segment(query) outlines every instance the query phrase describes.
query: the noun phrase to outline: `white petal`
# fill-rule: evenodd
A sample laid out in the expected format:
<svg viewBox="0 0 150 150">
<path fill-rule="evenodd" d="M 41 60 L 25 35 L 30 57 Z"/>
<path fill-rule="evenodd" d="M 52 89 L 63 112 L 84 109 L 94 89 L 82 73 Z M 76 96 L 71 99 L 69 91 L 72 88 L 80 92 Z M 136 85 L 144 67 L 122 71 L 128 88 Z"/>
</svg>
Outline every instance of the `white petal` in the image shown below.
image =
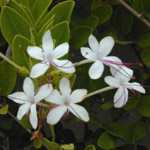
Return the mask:
<svg viewBox="0 0 150 150">
<path fill-rule="evenodd" d="M 28 46 L 27 51 L 30 57 L 31 56 L 33 58 L 40 60 L 44 60 L 43 55 L 42 49 L 36 46 Z"/>
<path fill-rule="evenodd" d="M 87 90 L 83 89 L 76 89 L 78 90 L 74 90 L 71 94 L 71 103 L 76 103 L 81 102 L 86 95 L 87 94 Z"/>
<path fill-rule="evenodd" d="M 27 95 L 29 99 L 33 99 L 34 95 L 34 86 L 32 80 L 28 77 L 26 77 L 23 84 L 23 89 L 26 94 Z"/>
<path fill-rule="evenodd" d="M 57 59 L 53 60 L 54 65 L 53 63 L 53 65 L 58 69 L 66 73 L 74 73 L 75 72 L 75 68 L 72 62 L 68 60 L 60 60 Z"/>
<path fill-rule="evenodd" d="M 42 85 L 39 89 L 38 93 L 34 96 L 34 99 L 36 103 L 40 102 L 41 100 L 45 98 L 52 92 L 53 88 L 51 84 L 44 84 L 46 85 Z"/>
<path fill-rule="evenodd" d="M 102 62 L 101 61 L 97 61 L 93 63 L 89 70 L 89 75 L 91 79 L 96 79 L 100 78 L 104 70 L 104 66 Z"/>
<path fill-rule="evenodd" d="M 37 127 L 37 121 L 38 123 L 37 119 L 38 121 L 37 117 L 36 104 L 32 104 L 30 108 L 30 115 L 29 116 L 30 122 L 33 128 L 36 129 Z"/>
<path fill-rule="evenodd" d="M 104 79 L 105 82 L 109 85 L 115 87 L 120 87 L 120 85 L 119 80 L 116 80 L 118 79 L 111 76 L 106 76 Z"/>
<path fill-rule="evenodd" d="M 117 91 L 114 97 L 114 107 L 116 108 L 120 108 L 124 106 L 127 102 L 128 98 L 128 90 L 126 88 L 120 87 Z"/>
<path fill-rule="evenodd" d="M 49 66 L 43 62 L 42 62 L 40 63 L 39 63 L 33 66 L 30 73 L 30 77 L 35 78 L 36 78 L 44 74 L 50 66 Z"/>
<path fill-rule="evenodd" d="M 25 102 L 30 102 L 30 98 L 29 100 L 27 96 L 24 92 L 16 92 L 12 94 L 9 94 L 7 97 L 17 103 L 22 104 L 27 103 Z"/>
<path fill-rule="evenodd" d="M 110 36 L 106 36 L 108 37 L 103 38 L 100 42 L 99 48 L 100 46 L 99 50 L 99 54 L 101 55 L 101 58 L 107 56 L 111 51 L 115 43 L 113 38 Z"/>
<path fill-rule="evenodd" d="M 46 32 L 43 37 L 42 41 L 42 45 L 43 49 L 46 53 L 52 52 L 54 48 L 53 41 L 50 30 L 46 31 Z"/>
<path fill-rule="evenodd" d="M 69 49 L 69 44 L 68 43 L 64 43 L 60 45 L 55 48 L 53 52 L 53 58 L 55 58 L 56 59 L 61 57 L 68 53 Z"/>
<path fill-rule="evenodd" d="M 64 102 L 63 99 L 63 98 L 58 91 L 59 90 L 55 90 L 55 89 L 49 94 L 51 95 L 47 95 L 49 96 L 45 98 L 45 100 L 54 104 L 62 104 Z"/>
<path fill-rule="evenodd" d="M 96 38 L 94 37 L 96 36 L 90 35 L 88 40 L 90 48 L 94 51 L 92 52 L 97 52 L 99 48 L 99 44 Z"/>
<path fill-rule="evenodd" d="M 31 104 L 30 103 L 26 103 L 24 104 L 19 107 L 19 109 L 17 115 L 18 120 L 21 120 L 24 115 L 28 112 Z"/>
<path fill-rule="evenodd" d="M 70 104 L 68 108 L 70 112 L 71 112 L 77 117 L 83 121 L 87 122 L 88 120 L 89 122 L 89 117 L 88 113 L 85 108 L 79 105 L 75 104 Z"/>
<path fill-rule="evenodd" d="M 130 87 L 137 91 L 141 93 L 145 94 L 145 90 L 142 86 L 142 85 L 136 82 L 130 83 L 130 85 L 132 86 Z M 128 87 L 127 86 L 127 88 L 128 88 Z"/>
<path fill-rule="evenodd" d="M 86 47 L 81 47 L 81 52 L 82 56 L 89 60 L 95 61 L 97 58 L 96 59 L 96 54 L 90 49 Z"/>
<path fill-rule="evenodd" d="M 59 121 L 65 113 L 67 111 L 67 107 L 63 105 L 59 105 L 61 106 L 58 106 L 54 108 L 51 110 L 50 111 L 47 116 L 47 123 L 51 124 L 52 125 L 53 125 L 59 122 Z"/>
<path fill-rule="evenodd" d="M 66 77 L 63 77 L 60 82 L 59 86 L 61 94 L 64 95 L 68 95 L 66 96 L 70 95 L 71 91 L 70 84 L 69 78 L 68 80 Z"/>
</svg>

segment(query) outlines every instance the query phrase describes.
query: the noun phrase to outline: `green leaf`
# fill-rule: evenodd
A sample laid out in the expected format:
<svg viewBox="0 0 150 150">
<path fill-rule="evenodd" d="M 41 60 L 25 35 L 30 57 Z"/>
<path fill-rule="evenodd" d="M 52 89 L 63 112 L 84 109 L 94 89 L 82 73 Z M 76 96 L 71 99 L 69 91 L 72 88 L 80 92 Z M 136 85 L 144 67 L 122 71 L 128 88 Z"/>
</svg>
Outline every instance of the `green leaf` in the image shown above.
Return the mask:
<svg viewBox="0 0 150 150">
<path fill-rule="evenodd" d="M 101 108 L 105 110 L 110 109 L 113 105 L 112 101 L 109 101 L 101 105 Z"/>
<path fill-rule="evenodd" d="M 0 0 L 0 7 L 2 8 L 7 4 L 7 0 Z"/>
<path fill-rule="evenodd" d="M 29 8 L 30 8 L 28 0 L 15 0 L 16 2 Z"/>
<path fill-rule="evenodd" d="M 127 9 L 122 6 L 120 6 L 116 11 L 113 18 L 113 26 L 115 30 L 116 30 L 118 35 L 120 36 L 120 35 L 124 36 L 128 34 L 131 30 L 133 22 L 133 16 Z"/>
<path fill-rule="evenodd" d="M 63 148 L 63 150 L 74 150 L 74 144 L 64 144 L 66 145 L 61 145 L 61 148 Z"/>
<path fill-rule="evenodd" d="M 70 34 L 69 25 L 67 21 L 63 21 L 65 22 L 62 22 L 56 25 L 52 28 L 51 27 L 51 31 L 53 39 L 57 40 L 56 41 L 55 46 L 57 46 L 65 42 L 68 42 L 69 40 Z"/>
<path fill-rule="evenodd" d="M 70 18 L 74 5 L 74 1 L 64 1 L 66 2 L 62 2 L 58 4 L 54 7 L 53 8 L 47 15 L 47 16 L 43 18 L 43 19 L 39 25 L 38 27 L 39 29 L 42 28 L 43 25 L 47 23 L 52 16 L 55 16 L 54 21 L 53 25 L 54 23 L 54 25 L 59 23 L 62 22 L 66 21 L 70 22 Z"/>
<path fill-rule="evenodd" d="M 93 145 L 89 145 L 83 150 L 96 150 L 95 146 Z"/>
<path fill-rule="evenodd" d="M 2 11 L 1 16 L 1 30 L 3 35 L 9 44 L 12 45 L 13 39 L 15 35 L 19 34 L 24 36 L 28 38 L 30 38 L 30 29 L 31 27 L 29 23 L 17 12 L 13 9 L 9 7 L 5 6 Z"/>
<path fill-rule="evenodd" d="M 86 44 L 90 35 L 92 32 L 91 28 L 84 26 L 79 26 L 71 30 L 71 37 L 70 44 L 74 49 L 78 49 L 82 46 Z"/>
<path fill-rule="evenodd" d="M 52 149 L 53 150 L 58 150 L 60 147 L 57 143 L 49 141 L 49 140 L 44 137 L 43 140 L 43 141 L 47 146 L 50 150 Z"/>
<path fill-rule="evenodd" d="M 7 114 L 8 109 L 9 105 L 8 104 L 6 105 L 1 108 L 0 109 L 0 115 L 4 115 Z"/>
<path fill-rule="evenodd" d="M 93 0 L 92 3 L 91 7 L 91 11 L 92 11 L 97 8 L 101 6 L 101 1 L 103 0 Z"/>
<path fill-rule="evenodd" d="M 9 6 L 19 13 L 25 20 L 26 18 L 26 21 L 30 23 L 31 26 L 33 26 L 33 19 L 32 21 L 28 14 L 20 4 L 19 4 L 14 0 L 10 0 L 9 5 Z"/>
<path fill-rule="evenodd" d="M 140 99 L 139 103 L 136 108 L 138 112 L 142 115 L 146 117 L 150 117 L 150 108 L 149 110 L 150 106 L 150 96 L 144 96 Z"/>
<path fill-rule="evenodd" d="M 141 55 L 141 57 L 145 65 L 146 64 L 149 68 L 150 66 L 150 49 L 145 49 L 147 50 L 142 50 Z"/>
<path fill-rule="evenodd" d="M 138 121 L 140 122 L 136 122 L 127 126 L 126 129 L 126 138 L 128 142 L 135 141 L 140 139 L 144 137 L 148 131 L 146 124 L 144 122 Z"/>
<path fill-rule="evenodd" d="M 34 141 L 34 146 L 37 150 L 38 149 L 42 147 L 42 142 L 36 138 Z"/>
<path fill-rule="evenodd" d="M 29 0 L 29 2 L 32 14 L 33 14 L 35 22 L 36 22 L 36 24 L 42 19 L 45 13 L 50 5 L 52 1 L 53 0 L 43 0 L 45 1 L 37 0 Z"/>
<path fill-rule="evenodd" d="M 88 17 L 82 21 L 80 25 L 82 26 L 86 26 L 90 28 L 91 28 L 92 32 L 94 31 L 97 26 L 99 20 L 98 17 L 94 16 L 89 16 L 91 17 Z"/>
<path fill-rule="evenodd" d="M 16 82 L 17 74 L 15 68 L 13 67 L 5 61 L 4 60 L 0 62 L 0 78 L 1 76 L 0 81 L 0 94 L 5 95 L 6 95 L 12 92 L 12 91 L 14 87 Z"/>
<path fill-rule="evenodd" d="M 27 115 L 24 115 L 21 120 L 20 122 L 23 127 L 28 130 L 32 130 L 32 128 L 27 118 Z"/>
<path fill-rule="evenodd" d="M 144 14 L 146 17 L 150 18 L 150 6 L 149 8 L 150 4 L 150 1 L 148 0 L 142 0 L 143 5 L 141 6 L 143 6 Z"/>
<path fill-rule="evenodd" d="M 102 133 L 98 140 L 97 144 L 99 147 L 107 150 L 115 148 L 116 144 L 115 140 L 106 132 Z"/>
<path fill-rule="evenodd" d="M 132 8 L 133 7 L 137 12 L 138 10 L 138 13 L 142 14 L 144 12 L 143 7 L 143 2 L 142 1 L 144 0 L 133 0 Z"/>
<path fill-rule="evenodd" d="M 20 66 L 25 66 L 29 71 L 31 68 L 29 61 L 29 57 L 27 53 L 27 47 L 29 46 L 33 46 L 33 44 L 29 41 L 31 40 L 29 40 L 25 37 L 20 35 L 16 35 L 14 38 L 13 42 L 12 51 L 13 61 Z"/>
<path fill-rule="evenodd" d="M 112 14 L 112 7 L 109 5 L 103 5 L 99 7 L 92 11 L 92 15 L 97 16 L 99 18 L 99 22 L 98 25 L 100 25 L 104 23 L 109 20 Z"/>
</svg>

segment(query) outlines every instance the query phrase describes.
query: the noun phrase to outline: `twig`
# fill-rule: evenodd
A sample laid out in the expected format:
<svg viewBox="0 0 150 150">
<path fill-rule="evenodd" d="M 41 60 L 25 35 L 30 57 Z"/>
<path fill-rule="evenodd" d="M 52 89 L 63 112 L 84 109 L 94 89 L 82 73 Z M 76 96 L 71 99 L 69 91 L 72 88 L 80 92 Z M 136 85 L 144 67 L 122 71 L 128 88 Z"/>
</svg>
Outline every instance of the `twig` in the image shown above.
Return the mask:
<svg viewBox="0 0 150 150">
<path fill-rule="evenodd" d="M 144 23 L 150 28 L 150 22 L 146 19 L 139 13 L 131 7 L 125 2 L 123 1 L 125 0 L 118 0 L 120 4 L 121 4 L 126 8 L 139 19 Z"/>
</svg>

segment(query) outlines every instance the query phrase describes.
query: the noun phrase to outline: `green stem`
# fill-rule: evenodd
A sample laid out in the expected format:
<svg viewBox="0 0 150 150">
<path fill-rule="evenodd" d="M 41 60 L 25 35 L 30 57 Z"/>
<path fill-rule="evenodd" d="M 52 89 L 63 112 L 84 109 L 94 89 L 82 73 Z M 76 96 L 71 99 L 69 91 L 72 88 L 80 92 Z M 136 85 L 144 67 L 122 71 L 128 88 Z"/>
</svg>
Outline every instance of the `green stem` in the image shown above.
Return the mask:
<svg viewBox="0 0 150 150">
<path fill-rule="evenodd" d="M 54 126 L 52 125 L 50 125 L 50 127 L 52 135 L 52 142 L 55 142 L 55 133 Z"/>
<path fill-rule="evenodd" d="M 87 98 L 100 93 L 110 90 L 115 89 L 115 87 L 109 86 L 108 87 L 95 91 L 91 93 L 87 94 L 85 98 Z"/>
<path fill-rule="evenodd" d="M 0 52 L 0 57 L 2 58 L 10 64 L 16 68 L 23 72 L 24 70 L 24 69 L 12 61 L 7 57 Z"/>
</svg>

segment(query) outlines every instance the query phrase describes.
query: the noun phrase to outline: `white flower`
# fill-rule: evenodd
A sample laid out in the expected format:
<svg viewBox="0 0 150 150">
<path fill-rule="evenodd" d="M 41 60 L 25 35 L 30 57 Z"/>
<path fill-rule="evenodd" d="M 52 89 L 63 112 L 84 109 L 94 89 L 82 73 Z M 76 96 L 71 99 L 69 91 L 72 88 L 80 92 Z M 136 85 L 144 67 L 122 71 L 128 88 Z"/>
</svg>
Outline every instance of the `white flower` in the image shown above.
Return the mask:
<svg viewBox="0 0 150 150">
<path fill-rule="evenodd" d="M 129 89 L 134 92 L 135 90 L 144 94 L 145 93 L 145 89 L 138 83 L 136 82 L 130 83 L 129 81 L 131 78 L 133 74 L 133 71 L 130 69 L 124 66 L 124 68 L 123 66 L 121 72 L 119 72 L 113 69 L 111 69 L 111 72 L 113 76 L 108 76 L 104 78 L 104 79 L 107 84 L 116 88 L 118 88 L 117 92 L 115 94 L 113 102 L 114 100 L 114 107 L 118 108 L 122 107 L 127 103 L 128 97 L 128 89 Z M 122 74 L 122 71 L 126 72 L 129 76 L 127 77 Z M 130 75 L 130 79 L 129 77 Z"/>
<path fill-rule="evenodd" d="M 105 64 L 118 70 L 120 69 L 121 61 L 118 57 L 112 56 L 107 56 L 111 51 L 115 43 L 113 38 L 109 36 L 106 37 L 101 40 L 99 44 L 97 40 L 93 35 L 90 35 L 89 39 L 88 40 L 90 48 L 86 47 L 82 47 L 81 50 L 81 52 L 82 56 L 86 58 L 90 62 L 94 62 L 90 68 L 89 70 L 89 74 L 90 78 L 95 79 L 96 79 L 100 78 L 104 70 L 104 65 L 102 64 Z"/>
<path fill-rule="evenodd" d="M 67 73 L 74 73 L 75 71 L 74 65 L 68 60 L 58 60 L 58 58 L 60 58 L 66 54 L 67 54 L 69 50 L 69 46 L 68 43 L 64 43 L 58 46 L 54 49 L 53 39 L 52 39 L 50 30 L 48 30 L 44 35 L 42 41 L 42 50 L 40 47 L 34 46 L 29 46 L 27 49 L 28 54 L 32 57 L 34 58 L 43 61 L 40 63 L 38 63 L 32 67 L 30 75 L 33 78 L 39 77 L 40 76 L 46 72 L 51 66 L 52 65 L 59 69 L 60 70 Z"/>
<path fill-rule="evenodd" d="M 8 95 L 8 98 L 12 100 L 17 103 L 22 104 L 19 108 L 17 115 L 17 117 L 20 121 L 24 115 L 30 111 L 29 119 L 32 126 L 35 130 L 37 127 L 38 122 L 37 115 L 36 104 L 40 103 L 39 102 L 50 94 L 52 90 L 53 89 L 51 84 L 46 84 L 40 87 L 37 93 L 34 92 L 34 87 L 33 83 L 31 79 L 27 77 L 27 79 L 26 77 L 23 84 L 23 88 L 24 92 L 16 92 L 12 94 Z"/>
<path fill-rule="evenodd" d="M 44 99 L 51 103 L 56 104 L 56 105 L 57 106 L 50 110 L 50 111 L 47 116 L 47 122 L 52 125 L 56 124 L 62 117 L 67 111 L 68 111 L 72 112 L 75 116 L 82 120 L 86 122 L 90 120 L 89 119 L 88 113 L 85 109 L 85 108 L 81 106 L 76 104 L 76 103 L 81 102 L 87 93 L 87 90 L 83 89 L 78 89 L 74 91 L 71 94 L 70 83 L 68 79 L 64 77 L 63 79 L 62 77 L 60 84 L 59 83 L 60 92 L 60 94 L 58 90 L 53 90 L 51 94 L 46 98 Z"/>
</svg>

